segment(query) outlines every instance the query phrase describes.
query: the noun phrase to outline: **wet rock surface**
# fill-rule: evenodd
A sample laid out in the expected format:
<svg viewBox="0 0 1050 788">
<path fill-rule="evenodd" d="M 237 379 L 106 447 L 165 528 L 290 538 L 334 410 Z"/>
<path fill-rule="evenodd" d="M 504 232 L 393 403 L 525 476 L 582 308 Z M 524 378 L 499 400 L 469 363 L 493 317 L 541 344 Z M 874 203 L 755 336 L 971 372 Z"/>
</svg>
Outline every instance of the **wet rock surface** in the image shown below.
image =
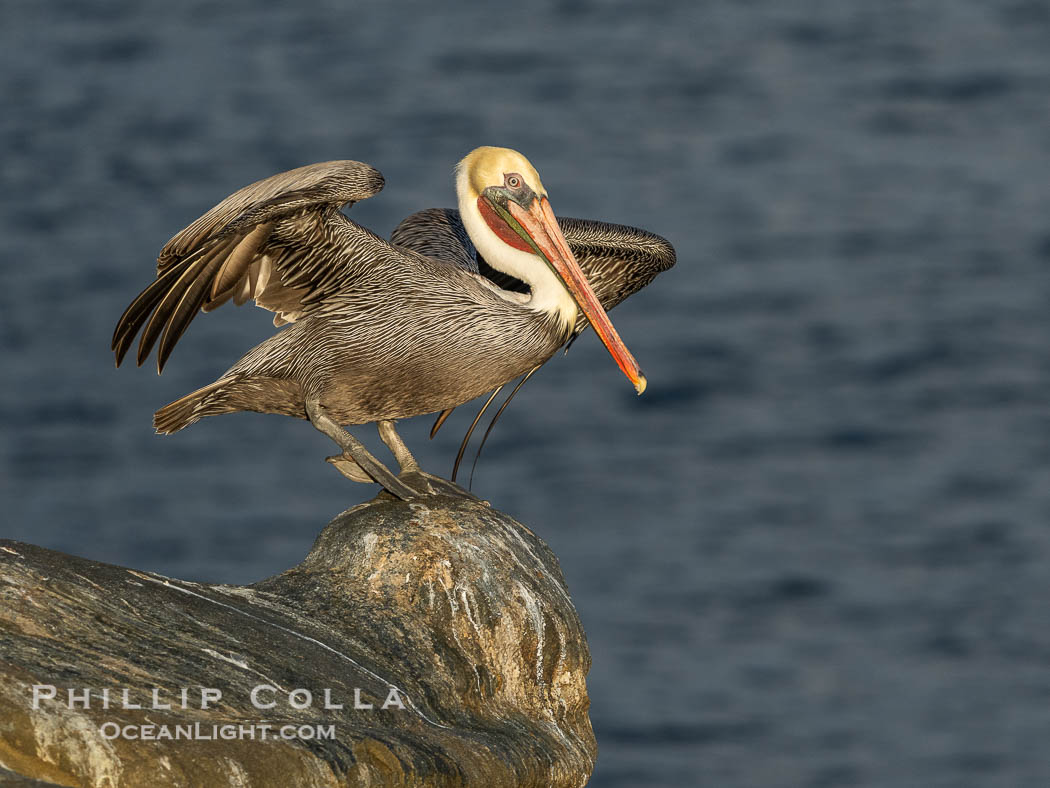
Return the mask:
<svg viewBox="0 0 1050 788">
<path fill-rule="evenodd" d="M 18 542 L 0 541 L 0 784 L 113 785 L 245 785 L 580 786 L 588 780 L 596 757 L 585 683 L 590 661 L 585 636 L 554 555 L 529 529 L 470 496 L 435 495 L 408 504 L 383 495 L 341 514 L 325 528 L 302 564 L 252 586 L 202 585 L 88 560 Z M 46 782 L 16 782 L 14 775 Z"/>
</svg>

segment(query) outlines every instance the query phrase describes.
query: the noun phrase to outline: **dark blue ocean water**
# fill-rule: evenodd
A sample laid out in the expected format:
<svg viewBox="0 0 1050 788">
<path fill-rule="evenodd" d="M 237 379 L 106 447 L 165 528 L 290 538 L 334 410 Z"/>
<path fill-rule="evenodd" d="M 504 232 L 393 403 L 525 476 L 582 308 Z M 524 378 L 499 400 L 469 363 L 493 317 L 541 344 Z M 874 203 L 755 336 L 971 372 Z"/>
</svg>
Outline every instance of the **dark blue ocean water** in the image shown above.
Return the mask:
<svg viewBox="0 0 1050 788">
<path fill-rule="evenodd" d="M 588 632 L 594 663 L 589 682 L 600 757 L 592 786 L 1050 786 L 1050 35 L 1050 5 L 1033 0 L 932 0 L 928 2 L 546 2 L 527 5 L 201 2 L 14 2 L 4 3 L 0 39 L 0 321 L 3 536 L 186 578 L 231 582 L 255 581 L 299 561 L 327 520 L 370 494 L 321 462 L 333 447 L 303 421 L 245 414 L 212 419 L 168 439 L 152 435 L 154 409 L 211 380 L 272 330 L 262 309 L 226 309 L 195 322 L 160 379 L 148 368 L 114 370 L 108 342 L 116 317 L 151 277 L 154 255 L 169 237 L 233 189 L 283 169 L 335 157 L 367 160 L 387 176 L 386 192 L 352 209 L 352 217 L 385 235 L 410 211 L 453 204 L 451 167 L 478 143 L 518 147 L 538 166 L 557 212 L 644 226 L 677 245 L 679 265 L 612 314 L 651 386 L 639 399 L 591 334 L 541 372 L 503 416 L 477 469 L 475 491 L 528 524 L 556 550 Z M 470 412 L 464 408 L 431 444 L 425 417 L 402 431 L 426 468 L 447 473 Z"/>
</svg>

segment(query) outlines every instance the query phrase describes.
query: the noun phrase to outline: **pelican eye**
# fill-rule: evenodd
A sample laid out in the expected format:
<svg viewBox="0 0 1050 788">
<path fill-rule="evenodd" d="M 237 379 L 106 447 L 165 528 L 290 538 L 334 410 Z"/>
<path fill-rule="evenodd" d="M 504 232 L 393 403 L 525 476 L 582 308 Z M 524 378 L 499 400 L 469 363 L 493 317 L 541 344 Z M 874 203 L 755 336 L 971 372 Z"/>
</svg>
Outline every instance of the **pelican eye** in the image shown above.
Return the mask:
<svg viewBox="0 0 1050 788">
<path fill-rule="evenodd" d="M 520 189 L 524 184 L 522 177 L 516 173 L 512 173 L 505 176 L 505 185 L 511 189 Z"/>
</svg>

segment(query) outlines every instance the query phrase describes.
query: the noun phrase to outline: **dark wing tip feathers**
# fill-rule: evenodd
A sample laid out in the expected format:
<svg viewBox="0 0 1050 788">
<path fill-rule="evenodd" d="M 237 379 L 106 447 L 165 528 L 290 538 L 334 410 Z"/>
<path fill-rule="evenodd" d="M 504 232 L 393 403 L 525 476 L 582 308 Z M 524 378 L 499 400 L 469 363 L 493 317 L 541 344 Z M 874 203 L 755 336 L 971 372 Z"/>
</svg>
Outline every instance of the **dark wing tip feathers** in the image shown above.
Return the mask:
<svg viewBox="0 0 1050 788">
<path fill-rule="evenodd" d="M 115 352 L 116 366 L 120 366 L 135 336 L 157 306 L 163 299 L 172 283 L 184 272 L 184 265 L 177 265 L 167 270 L 139 294 L 128 307 L 117 322 L 110 348 Z"/>
</svg>

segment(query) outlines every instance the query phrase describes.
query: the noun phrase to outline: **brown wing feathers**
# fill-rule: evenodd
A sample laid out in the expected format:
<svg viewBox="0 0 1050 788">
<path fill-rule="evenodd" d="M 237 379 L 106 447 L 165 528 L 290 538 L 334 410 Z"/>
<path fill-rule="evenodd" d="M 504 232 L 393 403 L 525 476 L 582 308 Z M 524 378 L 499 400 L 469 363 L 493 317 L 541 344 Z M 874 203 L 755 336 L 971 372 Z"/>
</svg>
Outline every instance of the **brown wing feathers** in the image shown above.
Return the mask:
<svg viewBox="0 0 1050 788">
<path fill-rule="evenodd" d="M 256 227 L 239 241 L 215 276 L 208 297 L 209 301 L 225 301 L 242 279 L 261 248 L 269 238 L 273 228 L 273 222 L 267 222 Z"/>
<path fill-rule="evenodd" d="M 158 256 L 157 277 L 127 308 L 117 324 L 111 344 L 119 367 L 138 331 L 143 330 L 135 360 L 140 366 L 160 339 L 157 354 L 158 372 L 162 370 L 174 347 L 198 312 L 209 312 L 231 299 L 238 305 L 255 298 L 260 306 L 276 312 L 275 325 L 289 322 L 328 295 L 338 274 L 333 268 L 344 264 L 335 250 L 324 247 L 329 240 L 324 223 L 341 218 L 337 207 L 366 198 L 381 190 L 384 181 L 378 171 L 360 162 L 336 161 L 302 167 L 252 184 L 228 197 L 171 239 Z M 275 248 L 271 243 L 277 223 L 290 216 L 294 220 L 282 226 L 286 235 Z"/>
</svg>

